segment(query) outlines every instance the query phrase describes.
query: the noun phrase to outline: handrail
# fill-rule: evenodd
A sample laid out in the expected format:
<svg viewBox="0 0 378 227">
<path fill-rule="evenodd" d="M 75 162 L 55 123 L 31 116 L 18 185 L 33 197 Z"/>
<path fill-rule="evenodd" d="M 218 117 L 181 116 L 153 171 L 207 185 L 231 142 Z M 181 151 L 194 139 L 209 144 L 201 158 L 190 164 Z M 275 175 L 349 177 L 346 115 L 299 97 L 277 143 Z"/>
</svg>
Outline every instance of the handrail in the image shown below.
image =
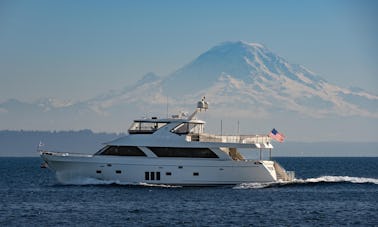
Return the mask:
<svg viewBox="0 0 378 227">
<path fill-rule="evenodd" d="M 41 154 L 48 155 L 61 156 L 65 156 L 82 157 L 91 157 L 94 155 L 90 154 L 73 153 L 64 152 L 48 151 L 39 150 L 40 154 L 43 155 Z"/>
<path fill-rule="evenodd" d="M 199 133 L 201 134 L 188 134 L 187 139 L 187 141 L 209 142 L 233 143 L 250 144 L 260 144 L 269 143 L 271 139 L 270 138 L 269 136 L 265 135 L 219 135 L 203 133 Z"/>
</svg>

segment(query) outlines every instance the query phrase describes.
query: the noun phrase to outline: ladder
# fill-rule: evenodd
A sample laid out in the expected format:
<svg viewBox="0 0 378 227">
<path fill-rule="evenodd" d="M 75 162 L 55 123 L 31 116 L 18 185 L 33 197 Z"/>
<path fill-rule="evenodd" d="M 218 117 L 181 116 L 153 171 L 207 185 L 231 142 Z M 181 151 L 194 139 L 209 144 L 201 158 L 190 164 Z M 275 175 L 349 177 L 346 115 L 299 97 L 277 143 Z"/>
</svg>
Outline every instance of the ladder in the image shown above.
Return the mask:
<svg viewBox="0 0 378 227">
<path fill-rule="evenodd" d="M 277 180 L 287 181 L 291 181 L 294 180 L 295 176 L 295 172 L 293 171 L 286 171 L 278 162 L 274 162 L 274 167 L 276 172 Z"/>
</svg>

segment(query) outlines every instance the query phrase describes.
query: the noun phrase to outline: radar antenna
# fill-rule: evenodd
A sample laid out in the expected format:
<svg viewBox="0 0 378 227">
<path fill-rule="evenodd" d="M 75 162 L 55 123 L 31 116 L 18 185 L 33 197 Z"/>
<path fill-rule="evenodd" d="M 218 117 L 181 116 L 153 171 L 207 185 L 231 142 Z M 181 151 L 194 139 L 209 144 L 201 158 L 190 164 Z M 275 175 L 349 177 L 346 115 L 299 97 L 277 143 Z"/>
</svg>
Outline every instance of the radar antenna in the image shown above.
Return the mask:
<svg viewBox="0 0 378 227">
<path fill-rule="evenodd" d="M 205 96 L 200 100 L 202 101 L 197 102 L 197 107 L 195 111 L 188 117 L 188 121 L 189 120 L 193 119 L 198 112 L 206 111 L 208 109 L 208 105 L 209 105 L 207 101 L 205 101 Z"/>
</svg>

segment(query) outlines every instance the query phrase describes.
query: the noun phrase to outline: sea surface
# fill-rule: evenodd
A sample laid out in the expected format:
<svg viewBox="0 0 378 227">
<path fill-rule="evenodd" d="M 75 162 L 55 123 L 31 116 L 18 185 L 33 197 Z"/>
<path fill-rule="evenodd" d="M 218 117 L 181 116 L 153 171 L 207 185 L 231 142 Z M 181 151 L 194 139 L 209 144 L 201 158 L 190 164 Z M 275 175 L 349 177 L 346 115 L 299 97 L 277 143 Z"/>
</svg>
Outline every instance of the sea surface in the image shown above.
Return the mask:
<svg viewBox="0 0 378 227">
<path fill-rule="evenodd" d="M 178 187 L 150 185 L 146 186 L 129 186 L 96 182 L 80 185 L 60 185 L 50 170 L 39 168 L 42 160 L 38 158 L 2 158 L 0 160 L 0 226 L 378 226 L 378 158 L 274 158 L 288 170 L 296 171 L 296 182 L 287 184 L 282 183 L 262 184 L 251 183 L 234 186 L 220 187 Z"/>
</svg>

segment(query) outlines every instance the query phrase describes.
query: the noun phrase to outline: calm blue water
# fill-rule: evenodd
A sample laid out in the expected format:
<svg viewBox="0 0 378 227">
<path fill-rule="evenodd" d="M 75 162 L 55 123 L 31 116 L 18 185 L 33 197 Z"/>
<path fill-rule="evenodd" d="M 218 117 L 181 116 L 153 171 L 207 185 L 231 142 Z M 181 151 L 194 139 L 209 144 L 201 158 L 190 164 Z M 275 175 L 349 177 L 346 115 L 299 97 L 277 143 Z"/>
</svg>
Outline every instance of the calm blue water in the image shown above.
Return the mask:
<svg viewBox="0 0 378 227">
<path fill-rule="evenodd" d="M 378 158 L 276 158 L 287 170 L 295 170 L 298 182 L 290 184 L 246 184 L 230 187 L 181 188 L 113 185 L 90 185 L 74 186 L 59 185 L 50 171 L 39 167 L 41 162 L 40 158 L 0 158 L 0 226 L 31 226 L 48 226 L 52 225 L 69 226 L 75 225 L 98 226 L 240 226 L 336 226 L 344 225 L 355 226 L 378 226 Z"/>
</svg>

